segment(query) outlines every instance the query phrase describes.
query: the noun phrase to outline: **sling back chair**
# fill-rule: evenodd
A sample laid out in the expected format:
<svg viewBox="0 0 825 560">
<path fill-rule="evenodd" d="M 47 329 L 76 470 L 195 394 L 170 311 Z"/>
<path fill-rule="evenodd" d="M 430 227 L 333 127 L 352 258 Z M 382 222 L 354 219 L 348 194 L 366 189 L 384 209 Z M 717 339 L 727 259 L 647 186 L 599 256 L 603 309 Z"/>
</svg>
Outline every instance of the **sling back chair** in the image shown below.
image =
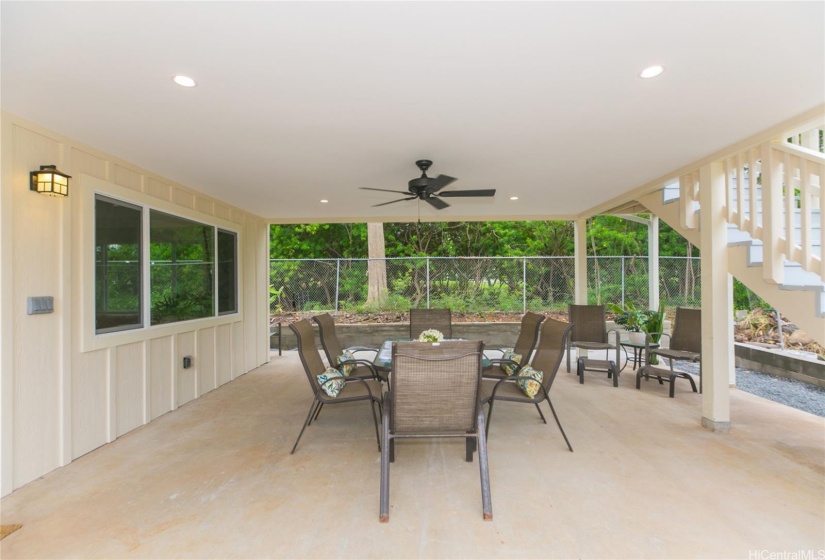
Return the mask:
<svg viewBox="0 0 825 560">
<path fill-rule="evenodd" d="M 349 369 L 348 376 L 365 379 L 379 379 L 378 371 L 371 361 L 352 357 L 346 357 L 345 351 L 352 356 L 357 352 L 371 352 L 377 354 L 378 349 L 360 346 L 343 348 L 337 335 L 333 317 L 327 313 L 312 317 L 314 321 L 318 326 L 320 340 L 330 366 L 340 370 L 343 366 Z"/>
<path fill-rule="evenodd" d="M 587 353 L 592 350 L 605 350 L 605 360 L 595 360 L 586 356 L 578 359 L 577 364 L 577 373 L 580 383 L 584 383 L 584 371 L 606 371 L 609 378 L 613 378 L 613 386 L 617 388 L 620 362 L 620 354 L 621 348 L 619 331 L 607 331 L 604 305 L 577 305 L 571 304 L 568 311 L 569 321 L 573 328 L 567 344 L 567 372 L 571 372 L 570 367 L 572 348 L 582 349 Z M 615 360 L 611 360 L 609 356 L 611 350 L 615 350 Z M 610 333 L 615 333 L 615 342 L 609 342 Z"/>
<path fill-rule="evenodd" d="M 449 341 L 434 344 L 423 342 L 394 342 L 392 353 L 392 389 L 384 394 L 384 406 L 382 414 L 382 435 L 380 498 L 380 522 L 389 522 L 389 490 L 390 464 L 395 458 L 395 440 L 405 438 L 435 438 L 448 437 L 465 439 L 466 460 L 471 463 L 476 446 L 478 450 L 482 495 L 483 520 L 492 520 L 492 513 L 484 420 L 479 401 L 479 391 L 483 343 L 479 341 Z"/>
<path fill-rule="evenodd" d="M 314 395 L 307 417 L 290 454 L 294 453 L 305 430 L 317 416 L 324 404 L 337 404 L 358 401 L 366 401 L 371 407 L 379 450 L 380 444 L 377 416 L 375 410 L 375 404 L 381 411 L 381 385 L 380 381 L 349 377 L 333 378 L 324 382 L 324 386 L 338 382 L 343 381 L 343 386 L 336 397 L 329 396 L 323 389 L 317 377 L 327 371 L 314 340 L 314 331 L 310 322 L 305 319 L 289 325 L 297 337 L 299 356 Z"/>
<path fill-rule="evenodd" d="M 422 309 L 414 308 L 409 311 L 410 319 L 410 339 L 417 339 L 422 332 L 426 330 L 433 329 L 440 331 L 446 338 L 452 338 L 451 315 L 450 309 Z"/>
<path fill-rule="evenodd" d="M 488 435 L 493 411 L 493 406 L 496 401 L 506 401 L 527 404 L 534 404 L 540 415 L 543 422 L 547 422 L 538 404 L 546 400 L 570 452 L 574 451 L 563 429 L 549 396 L 550 390 L 559 368 L 571 331 L 575 326 L 547 317 L 542 324 L 538 347 L 529 368 L 524 367 L 520 370 L 526 377 L 517 373 L 498 381 L 484 380 L 482 384 L 482 402 L 489 405 L 486 430 Z M 535 386 L 536 394 L 532 397 L 528 396 L 519 385 L 531 377 L 532 371 L 541 372 L 541 381 Z"/>
<path fill-rule="evenodd" d="M 540 327 L 546 316 L 528 311 L 522 318 L 519 334 L 513 348 L 513 354 L 520 357 L 517 362 L 515 356 L 496 358 L 490 358 L 493 368 L 484 371 L 483 377 L 499 379 L 518 372 L 529 361 L 538 341 Z"/>
<path fill-rule="evenodd" d="M 647 364 L 637 370 L 636 381 L 636 388 L 640 390 L 642 375 L 647 379 L 654 376 L 662 385 L 665 377 L 669 382 L 669 396 L 674 399 L 675 393 L 675 378 L 684 378 L 690 382 L 693 392 L 697 392 L 697 388 L 692 376 L 685 372 L 674 370 L 674 359 L 699 363 L 700 393 L 702 380 L 701 373 L 701 309 L 678 307 L 676 311 L 672 336 L 665 333 L 659 333 L 670 338 L 669 348 L 646 348 Z M 653 355 L 668 359 L 669 369 L 652 366 L 650 362 Z M 658 334 L 650 333 L 647 338 L 647 346 L 650 342 L 650 334 Z"/>
</svg>

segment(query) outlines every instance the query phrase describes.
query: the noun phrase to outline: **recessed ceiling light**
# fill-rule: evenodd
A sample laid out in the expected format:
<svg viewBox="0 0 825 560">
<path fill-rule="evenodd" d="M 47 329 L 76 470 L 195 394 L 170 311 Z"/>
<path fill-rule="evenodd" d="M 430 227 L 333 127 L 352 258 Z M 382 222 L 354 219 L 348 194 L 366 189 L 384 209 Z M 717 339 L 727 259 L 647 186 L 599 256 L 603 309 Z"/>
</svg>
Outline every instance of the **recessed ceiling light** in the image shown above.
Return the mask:
<svg viewBox="0 0 825 560">
<path fill-rule="evenodd" d="M 179 75 L 173 76 L 173 81 L 177 84 L 184 87 L 195 87 L 197 84 L 194 79 L 187 76 Z"/>
<path fill-rule="evenodd" d="M 658 76 L 664 72 L 664 67 L 660 65 L 655 65 L 644 69 L 640 74 L 640 77 L 645 79 L 654 77 Z"/>
<path fill-rule="evenodd" d="M 514 201 L 519 199 L 519 197 L 517 196 L 511 196 L 509 199 Z"/>
<path fill-rule="evenodd" d="M 322 199 L 321 198 L 320 203 L 327 203 L 330 202 L 326 199 Z"/>
</svg>

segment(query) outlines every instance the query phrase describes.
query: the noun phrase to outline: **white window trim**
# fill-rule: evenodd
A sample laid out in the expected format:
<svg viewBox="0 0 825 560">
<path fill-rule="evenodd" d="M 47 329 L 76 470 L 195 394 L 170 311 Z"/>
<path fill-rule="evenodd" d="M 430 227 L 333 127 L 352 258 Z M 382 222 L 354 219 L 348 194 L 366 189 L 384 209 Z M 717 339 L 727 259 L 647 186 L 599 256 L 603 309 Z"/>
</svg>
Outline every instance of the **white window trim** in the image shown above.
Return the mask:
<svg viewBox="0 0 825 560">
<path fill-rule="evenodd" d="M 235 322 L 243 321 L 243 312 L 240 304 L 243 300 L 243 288 L 241 280 L 243 235 L 238 224 L 194 210 L 84 174 L 80 174 L 75 178 L 73 194 L 79 195 L 81 207 L 80 217 L 81 225 L 80 246 L 78 251 L 80 266 L 79 279 L 81 287 L 81 351 L 85 352 L 113 347 Z M 213 316 L 154 326 L 150 326 L 149 243 L 149 216 L 152 209 L 197 222 L 233 233 L 237 236 L 236 273 L 236 295 L 239 309 L 235 312 L 218 315 L 216 302 Z M 94 251 L 95 229 L 95 198 L 98 194 L 143 208 L 142 254 L 143 306 L 143 327 L 100 334 L 95 334 L 95 255 Z"/>
</svg>

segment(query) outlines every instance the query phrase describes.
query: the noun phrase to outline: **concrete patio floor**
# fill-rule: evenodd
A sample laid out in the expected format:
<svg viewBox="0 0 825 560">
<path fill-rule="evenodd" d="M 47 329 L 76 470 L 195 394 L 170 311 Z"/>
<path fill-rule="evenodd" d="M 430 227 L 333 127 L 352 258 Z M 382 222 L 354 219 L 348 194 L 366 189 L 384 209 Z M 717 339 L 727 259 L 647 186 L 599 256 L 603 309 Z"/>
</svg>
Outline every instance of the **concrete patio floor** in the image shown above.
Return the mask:
<svg viewBox="0 0 825 560">
<path fill-rule="evenodd" d="M 700 397 L 679 381 L 675 400 L 667 398 L 667 388 L 649 381 L 637 392 L 632 371 L 626 369 L 616 389 L 600 374 L 590 373 L 583 386 L 561 368 L 552 397 L 575 452 L 570 454 L 555 424 L 543 425 L 533 407 L 506 403 L 497 405 L 489 438 L 489 450 L 494 521 L 482 521 L 478 463 L 465 463 L 463 441 L 398 443 L 391 471 L 390 523 L 378 523 L 379 458 L 370 414 L 363 402 L 327 407 L 306 433 L 295 455 L 288 454 L 312 399 L 296 353 L 287 352 L 272 362 L 20 489 L 0 501 L 2 524 L 21 523 L 23 527 L 0 542 L 3 560 L 18 558 L 743 558 L 761 560 L 801 551 L 821 559 L 825 548 L 825 419 L 732 389 L 732 432 L 715 434 L 700 427 Z"/>
</svg>

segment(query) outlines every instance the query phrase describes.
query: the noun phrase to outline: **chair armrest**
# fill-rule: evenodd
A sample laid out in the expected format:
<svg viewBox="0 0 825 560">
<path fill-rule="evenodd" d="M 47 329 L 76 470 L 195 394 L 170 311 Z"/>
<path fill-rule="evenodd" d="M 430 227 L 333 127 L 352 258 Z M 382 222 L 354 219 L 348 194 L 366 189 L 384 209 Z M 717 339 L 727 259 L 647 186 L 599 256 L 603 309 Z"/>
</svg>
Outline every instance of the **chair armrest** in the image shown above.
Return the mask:
<svg viewBox="0 0 825 560">
<path fill-rule="evenodd" d="M 650 348 L 650 344 L 652 341 L 652 335 L 656 334 L 660 335 L 660 342 L 658 343 L 661 348 L 661 337 L 667 336 L 670 339 L 671 335 L 667 333 L 663 332 L 652 332 L 646 334 L 645 341 L 645 347 L 646 355 L 650 357 L 651 353 L 656 354 L 657 348 Z"/>
<path fill-rule="evenodd" d="M 510 376 L 516 375 L 523 367 L 525 364 L 520 363 L 510 359 L 497 358 L 499 359 L 489 359 L 492 366 L 498 365 L 500 366 L 509 365 L 513 365 L 515 368 L 515 370 Z"/>
<path fill-rule="evenodd" d="M 365 366 L 374 374 L 372 375 L 378 376 L 378 371 L 373 362 L 367 360 L 355 359 L 351 359 L 338 362 L 335 367 L 336 369 L 343 365 Z"/>
</svg>

